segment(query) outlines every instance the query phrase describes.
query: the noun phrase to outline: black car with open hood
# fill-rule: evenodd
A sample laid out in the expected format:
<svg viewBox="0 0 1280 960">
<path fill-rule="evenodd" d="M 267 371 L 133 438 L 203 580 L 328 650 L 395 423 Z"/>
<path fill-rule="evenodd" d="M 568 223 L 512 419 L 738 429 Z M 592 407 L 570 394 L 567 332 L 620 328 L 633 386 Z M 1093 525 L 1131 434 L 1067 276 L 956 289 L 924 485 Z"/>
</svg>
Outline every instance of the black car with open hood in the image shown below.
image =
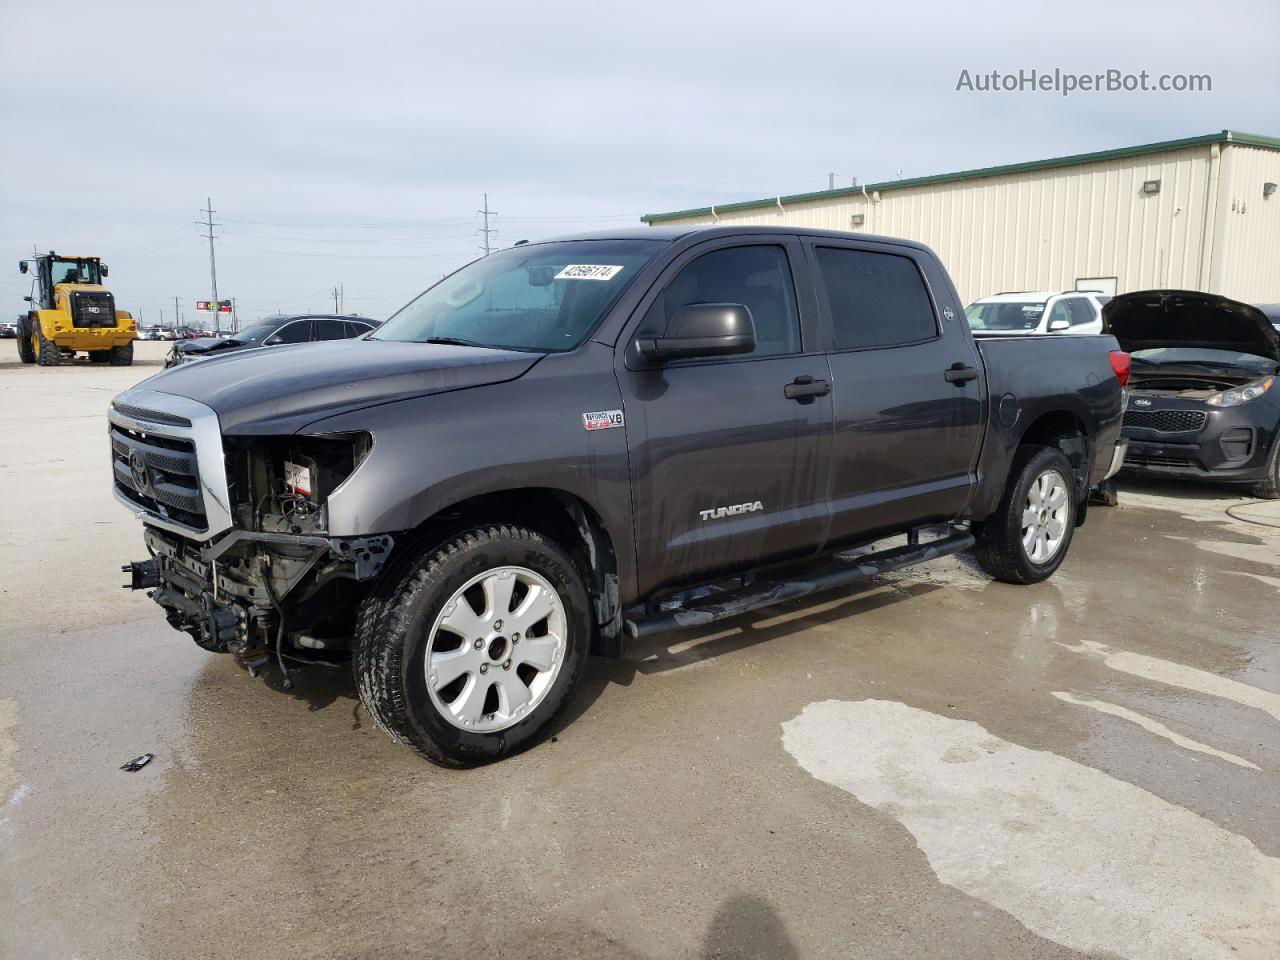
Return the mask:
<svg viewBox="0 0 1280 960">
<path fill-rule="evenodd" d="M 1280 333 L 1262 308 L 1214 294 L 1174 290 L 1151 290 L 1119 295 L 1103 308 L 1104 327 L 1133 358 L 1129 406 L 1124 419 L 1124 435 L 1128 442 L 1126 470 L 1253 484 L 1257 496 L 1280 498 Z"/>
<path fill-rule="evenodd" d="M 264 348 L 319 341 L 341 340 L 359 337 L 377 328 L 378 322 L 365 317 L 319 314 L 276 314 L 264 318 L 228 335 L 195 337 L 177 341 L 165 360 L 165 367 L 174 367 L 200 360 L 239 354 Z"/>
</svg>

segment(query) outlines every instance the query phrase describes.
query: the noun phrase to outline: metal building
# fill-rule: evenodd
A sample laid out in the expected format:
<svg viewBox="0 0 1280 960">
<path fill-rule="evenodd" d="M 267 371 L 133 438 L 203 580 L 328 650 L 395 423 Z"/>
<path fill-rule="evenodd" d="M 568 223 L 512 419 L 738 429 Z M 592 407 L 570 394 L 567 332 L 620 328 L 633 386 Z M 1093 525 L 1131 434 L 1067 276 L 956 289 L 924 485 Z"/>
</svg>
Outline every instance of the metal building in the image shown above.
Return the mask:
<svg viewBox="0 0 1280 960">
<path fill-rule="evenodd" d="M 734 223 L 803 226 L 902 237 L 926 243 L 939 254 L 954 278 L 964 303 L 999 291 L 1097 289 L 1112 293 L 1160 287 L 1214 292 L 1248 302 L 1280 302 L 1280 139 L 1225 131 L 1216 134 L 1051 159 L 644 216 L 646 224 Z"/>
</svg>

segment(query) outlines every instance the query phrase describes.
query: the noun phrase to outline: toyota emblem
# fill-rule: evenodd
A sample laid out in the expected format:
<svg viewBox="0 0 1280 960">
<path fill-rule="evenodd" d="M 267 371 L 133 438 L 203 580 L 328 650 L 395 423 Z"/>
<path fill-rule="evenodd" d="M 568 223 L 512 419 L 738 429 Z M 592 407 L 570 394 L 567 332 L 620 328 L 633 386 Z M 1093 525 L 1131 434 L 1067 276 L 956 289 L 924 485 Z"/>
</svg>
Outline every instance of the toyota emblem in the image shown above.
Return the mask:
<svg viewBox="0 0 1280 960">
<path fill-rule="evenodd" d="M 129 466 L 131 475 L 135 488 L 139 492 L 145 492 L 149 486 L 149 477 L 144 455 L 139 451 L 133 449 L 129 456 Z"/>
</svg>

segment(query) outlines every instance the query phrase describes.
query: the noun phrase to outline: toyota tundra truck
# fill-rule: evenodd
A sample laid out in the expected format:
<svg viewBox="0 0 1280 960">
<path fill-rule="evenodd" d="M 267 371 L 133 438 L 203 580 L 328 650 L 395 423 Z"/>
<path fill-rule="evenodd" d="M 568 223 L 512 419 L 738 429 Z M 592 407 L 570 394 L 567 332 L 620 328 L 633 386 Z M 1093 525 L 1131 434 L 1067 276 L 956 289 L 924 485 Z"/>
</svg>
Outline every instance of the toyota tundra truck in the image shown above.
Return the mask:
<svg viewBox="0 0 1280 960">
<path fill-rule="evenodd" d="M 990 576 L 1014 585 L 1042 582 L 1063 563 L 1093 486 L 1116 470 L 1128 359 L 1110 336 L 973 338 L 953 283 L 928 247 L 901 240 L 790 228 L 636 229 L 516 246 L 475 261 L 433 285 L 368 336 L 193 364 L 160 373 L 114 399 L 108 420 L 115 496 L 141 519 L 148 558 L 125 566 L 132 588 L 147 590 L 172 625 L 207 650 L 234 654 L 249 670 L 279 669 L 285 686 L 305 663 L 350 661 L 360 699 L 383 730 L 434 762 L 462 766 L 501 757 L 530 743 L 572 696 L 589 653 L 618 658 L 626 641 L 718 620 L 971 548 Z"/>
</svg>

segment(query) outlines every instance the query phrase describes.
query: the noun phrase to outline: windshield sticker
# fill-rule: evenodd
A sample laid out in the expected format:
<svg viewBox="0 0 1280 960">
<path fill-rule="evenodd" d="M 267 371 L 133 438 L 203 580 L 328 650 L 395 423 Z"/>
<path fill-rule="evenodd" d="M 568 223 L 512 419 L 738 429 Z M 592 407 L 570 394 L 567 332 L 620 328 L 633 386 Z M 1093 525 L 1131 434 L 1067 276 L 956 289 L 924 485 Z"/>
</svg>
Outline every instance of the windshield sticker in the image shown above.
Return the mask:
<svg viewBox="0 0 1280 960">
<path fill-rule="evenodd" d="M 572 264 L 566 266 L 556 275 L 555 279 L 569 279 L 606 281 L 610 280 L 625 268 L 621 265 L 604 265 Z"/>
</svg>

